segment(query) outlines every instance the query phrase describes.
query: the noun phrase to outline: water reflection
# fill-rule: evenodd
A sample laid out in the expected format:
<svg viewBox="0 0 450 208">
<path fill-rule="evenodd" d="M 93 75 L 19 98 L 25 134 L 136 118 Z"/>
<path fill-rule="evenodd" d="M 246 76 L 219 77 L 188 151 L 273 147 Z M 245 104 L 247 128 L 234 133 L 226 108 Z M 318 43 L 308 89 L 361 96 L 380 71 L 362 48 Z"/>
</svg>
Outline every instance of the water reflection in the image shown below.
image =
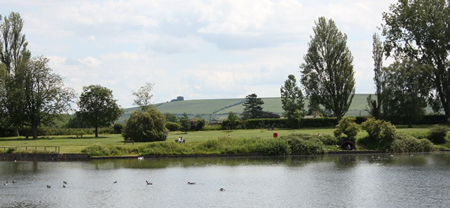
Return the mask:
<svg viewBox="0 0 450 208">
<path fill-rule="evenodd" d="M 348 155 L 240 158 L 188 158 L 105 160 L 94 160 L 87 162 L 0 162 L 0 181 L 15 180 L 19 183 L 0 186 L 0 207 L 183 207 L 400 207 L 448 207 L 450 203 L 447 196 L 450 191 L 450 180 L 448 176 L 450 169 L 450 154 L 378 155 Z M 68 181 L 67 188 L 62 188 L 62 181 Z M 187 181 L 194 181 L 197 185 L 187 185 Z M 145 184 L 147 180 L 153 182 L 152 187 Z M 225 192 L 218 191 L 221 187 L 226 188 Z M 47 189 L 45 185 L 52 185 L 52 189 Z"/>
</svg>

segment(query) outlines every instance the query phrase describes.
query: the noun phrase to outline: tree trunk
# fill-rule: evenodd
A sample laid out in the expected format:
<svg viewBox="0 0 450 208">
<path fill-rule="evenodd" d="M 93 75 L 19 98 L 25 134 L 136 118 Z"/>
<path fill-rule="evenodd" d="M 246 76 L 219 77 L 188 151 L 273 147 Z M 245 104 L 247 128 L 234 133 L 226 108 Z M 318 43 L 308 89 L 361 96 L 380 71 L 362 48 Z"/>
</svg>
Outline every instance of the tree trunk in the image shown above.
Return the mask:
<svg viewBox="0 0 450 208">
<path fill-rule="evenodd" d="M 98 138 L 98 126 L 96 126 L 95 129 L 95 137 Z"/>
<path fill-rule="evenodd" d="M 37 139 L 38 138 L 37 131 L 37 126 L 32 125 L 34 126 L 32 126 L 32 131 L 33 139 Z"/>
<path fill-rule="evenodd" d="M 14 136 L 19 137 L 20 135 L 18 127 L 14 127 Z"/>
</svg>

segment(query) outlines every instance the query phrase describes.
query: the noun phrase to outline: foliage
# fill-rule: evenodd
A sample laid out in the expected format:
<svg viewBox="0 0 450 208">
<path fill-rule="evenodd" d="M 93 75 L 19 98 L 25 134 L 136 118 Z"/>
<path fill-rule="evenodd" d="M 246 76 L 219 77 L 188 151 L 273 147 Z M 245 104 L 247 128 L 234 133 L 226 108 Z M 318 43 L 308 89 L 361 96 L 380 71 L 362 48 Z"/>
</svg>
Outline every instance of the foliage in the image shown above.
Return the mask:
<svg viewBox="0 0 450 208">
<path fill-rule="evenodd" d="M 385 22 L 383 25 L 383 35 L 386 36 L 385 41 L 385 50 L 387 55 L 393 55 L 397 57 L 406 56 L 414 59 L 420 63 L 432 65 L 434 70 L 430 73 L 432 80 L 429 84 L 434 91 L 429 96 L 430 100 L 439 99 L 445 112 L 446 118 L 450 118 L 450 71 L 448 70 L 449 62 L 450 34 L 450 2 L 447 0 L 403 0 L 390 6 L 390 11 L 382 14 Z"/>
<path fill-rule="evenodd" d="M 261 118 L 261 115 L 263 110 L 262 106 L 264 103 L 261 98 L 257 98 L 257 96 L 254 92 L 253 94 L 247 95 L 243 104 L 244 108 L 244 110 L 242 114 L 244 120 L 255 118 Z"/>
<path fill-rule="evenodd" d="M 366 143 L 371 143 L 376 144 L 376 148 L 382 150 L 389 149 L 390 145 L 394 140 L 397 134 L 397 132 L 396 127 L 389 122 L 387 122 L 383 120 L 376 120 L 372 118 L 370 118 L 361 124 L 361 128 L 366 131 L 367 131 L 369 137 L 365 139 Z"/>
<path fill-rule="evenodd" d="M 23 83 L 24 88 L 23 97 L 17 98 L 25 100 L 24 105 L 23 114 L 24 124 L 30 126 L 32 130 L 33 139 L 37 139 L 37 128 L 43 124 L 48 124 L 60 114 L 69 110 L 72 100 L 75 96 L 73 89 L 65 87 L 62 79 L 59 75 L 52 73 L 52 70 L 48 66 L 49 59 L 42 57 L 37 57 L 29 61 L 26 67 L 19 67 L 16 71 L 14 79 Z"/>
<path fill-rule="evenodd" d="M 281 117 L 277 114 L 272 112 L 265 111 L 262 111 L 260 117 L 261 118 L 279 118 Z"/>
<path fill-rule="evenodd" d="M 112 156 L 125 155 L 130 154 L 136 151 L 136 150 L 125 148 L 118 146 L 106 146 L 98 144 L 96 145 L 88 146 L 88 147 L 81 151 L 92 157 L 97 156 Z"/>
<path fill-rule="evenodd" d="M 170 113 L 165 113 L 164 115 L 167 123 L 168 122 L 180 123 L 179 118 L 174 115 Z"/>
<path fill-rule="evenodd" d="M 198 131 L 203 130 L 204 125 L 205 127 L 206 121 L 203 119 L 194 119 L 190 121 L 190 130 L 193 131 Z"/>
<path fill-rule="evenodd" d="M 85 123 L 84 123 L 80 117 L 80 115 L 75 113 L 75 114 L 71 116 L 66 126 L 64 127 L 69 128 L 89 128 L 92 126 L 89 126 Z"/>
<path fill-rule="evenodd" d="M 141 109 L 145 110 L 147 107 L 151 105 L 151 100 L 153 96 L 151 93 L 152 90 L 154 85 L 153 83 L 148 83 L 147 81 L 144 86 L 140 87 L 138 91 L 137 92 L 133 92 L 132 95 L 134 95 L 136 97 L 133 104 L 138 106 L 142 108 Z"/>
<path fill-rule="evenodd" d="M 83 87 L 83 91 L 80 96 L 78 104 L 79 110 L 77 113 L 83 121 L 89 125 L 95 127 L 95 137 L 98 137 L 98 128 L 104 126 L 108 126 L 118 119 L 123 112 L 117 104 L 117 100 L 113 99 L 112 91 L 106 88 L 99 85 L 92 85 Z"/>
<path fill-rule="evenodd" d="M 418 152 L 429 152 L 434 150 L 434 148 L 433 143 L 432 143 L 428 140 L 423 140 L 425 139 L 420 140 L 413 137 L 414 136 L 399 134 L 396 138 L 392 143 L 389 150 L 391 152 L 399 153 Z"/>
<path fill-rule="evenodd" d="M 345 114 L 349 108 L 355 93 L 355 85 L 353 65 L 353 57 L 350 51 L 346 45 L 347 36 L 339 31 L 332 19 L 327 21 L 324 17 L 320 17 L 314 28 L 314 36 L 311 36 L 308 51 L 304 58 L 305 63 L 301 65 L 302 72 L 301 82 L 304 87 L 307 95 L 312 103 L 323 105 L 327 109 L 332 110 L 335 116 L 340 120 Z"/>
<path fill-rule="evenodd" d="M 166 125 L 166 128 L 170 131 L 177 131 L 181 129 L 181 125 L 179 123 L 173 122 L 166 122 L 165 127 Z"/>
<path fill-rule="evenodd" d="M 113 134 L 121 134 L 123 129 L 123 126 L 125 126 L 121 123 L 114 123 L 113 126 Z"/>
<path fill-rule="evenodd" d="M 446 136 L 448 131 L 450 130 L 447 128 L 449 127 L 436 125 L 431 128 L 428 133 L 427 138 L 430 141 L 434 144 L 445 144 L 446 142 Z"/>
<path fill-rule="evenodd" d="M 426 98 L 430 89 L 423 83 L 429 83 L 429 78 L 430 68 L 415 61 L 408 59 L 400 61 L 396 61 L 387 68 L 384 69 L 386 76 L 385 80 L 386 84 L 383 94 L 384 99 L 383 106 L 384 118 L 397 123 L 407 123 L 410 128 L 414 123 L 420 120 L 425 112 Z"/>
<path fill-rule="evenodd" d="M 297 86 L 296 82 L 298 82 L 293 74 L 289 75 L 287 80 L 285 82 L 283 87 L 282 85 L 280 89 L 281 97 L 282 107 L 284 111 L 284 116 L 288 119 L 295 119 L 294 114 L 297 112 L 303 112 L 304 104 L 304 100 L 303 95 L 301 89 Z"/>
<path fill-rule="evenodd" d="M 239 118 L 234 113 L 230 111 L 228 114 L 228 115 L 227 119 L 222 121 L 221 125 L 223 129 L 235 129 L 240 123 Z"/>
<path fill-rule="evenodd" d="M 130 117 L 127 121 L 122 133 L 125 140 L 133 140 L 137 142 L 163 141 L 167 139 L 168 131 L 165 125 L 165 118 L 156 108 L 152 107 L 148 107 L 146 111 L 136 111 L 132 113 Z"/>
<path fill-rule="evenodd" d="M 334 136 L 337 137 L 341 136 L 341 134 L 345 134 L 347 137 L 349 141 L 355 142 L 355 138 L 358 133 L 360 129 L 359 125 L 355 123 L 355 118 L 351 117 L 343 117 L 336 126 L 336 128 L 334 132 Z"/>
<path fill-rule="evenodd" d="M 368 105 L 368 113 L 376 119 L 381 119 L 381 108 L 384 96 L 383 97 L 384 88 L 386 87 L 385 78 L 386 73 L 382 68 L 383 52 L 384 52 L 383 48 L 382 43 L 377 33 L 373 34 L 373 48 L 374 70 L 374 82 L 376 86 L 376 90 L 375 94 L 376 96 L 376 100 L 373 100 L 370 94 L 367 99 Z"/>
<path fill-rule="evenodd" d="M 188 130 L 189 132 L 190 126 L 191 128 L 189 118 L 187 114 L 188 113 L 183 113 L 182 117 L 179 118 L 180 124 L 181 124 L 181 128 L 180 130 L 185 132 L 186 134 Z"/>
<path fill-rule="evenodd" d="M 318 139 L 315 137 L 310 135 L 298 134 L 292 134 L 288 136 L 283 136 L 279 139 L 286 140 L 289 145 L 291 154 L 296 155 L 315 155 L 322 154 L 326 153 L 324 144 Z"/>
</svg>

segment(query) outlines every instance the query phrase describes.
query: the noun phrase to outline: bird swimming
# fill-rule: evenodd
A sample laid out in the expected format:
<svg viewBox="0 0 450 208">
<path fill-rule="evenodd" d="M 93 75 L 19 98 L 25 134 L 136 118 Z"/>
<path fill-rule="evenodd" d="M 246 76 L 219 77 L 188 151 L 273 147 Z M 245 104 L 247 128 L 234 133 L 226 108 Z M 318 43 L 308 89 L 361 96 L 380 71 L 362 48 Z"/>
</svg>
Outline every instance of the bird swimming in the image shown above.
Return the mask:
<svg viewBox="0 0 450 208">
<path fill-rule="evenodd" d="M 146 180 L 147 185 L 152 185 L 152 183 L 147 181 Z"/>
</svg>

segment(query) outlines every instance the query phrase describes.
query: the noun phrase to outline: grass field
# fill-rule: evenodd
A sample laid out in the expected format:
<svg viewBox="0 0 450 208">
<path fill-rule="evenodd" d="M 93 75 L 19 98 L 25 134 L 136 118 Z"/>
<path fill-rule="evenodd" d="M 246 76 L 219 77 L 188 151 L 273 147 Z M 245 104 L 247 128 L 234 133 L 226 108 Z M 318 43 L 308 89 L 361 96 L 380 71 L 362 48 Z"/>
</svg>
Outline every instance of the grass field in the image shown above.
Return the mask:
<svg viewBox="0 0 450 208">
<path fill-rule="evenodd" d="M 119 146 L 129 148 L 137 148 L 141 146 L 145 146 L 149 144 L 149 142 L 145 143 L 125 144 L 123 142 L 123 137 L 119 134 L 112 134 L 110 135 L 102 135 L 98 138 L 90 137 L 84 136 L 86 137 L 81 138 L 62 136 L 52 136 L 35 140 L 29 139 L 12 137 L 0 138 L 0 151 L 2 146 L 22 147 L 27 146 L 60 146 L 61 153 L 79 153 L 88 146 L 99 144 L 107 146 Z M 273 138 L 273 133 L 277 132 L 279 137 L 280 136 L 288 135 L 293 133 L 312 134 L 333 134 L 334 128 L 317 128 L 313 129 L 297 129 L 293 130 L 279 129 L 272 130 L 262 129 L 244 130 L 222 131 L 208 131 L 188 132 L 187 134 L 180 132 L 170 132 L 167 141 L 173 141 L 181 136 L 185 139 L 187 143 L 194 143 L 207 141 L 230 136 L 230 137 L 235 139 L 254 138 L 266 139 Z M 426 132 L 429 130 L 429 126 L 419 126 L 415 128 L 406 128 L 399 126 L 398 131 L 403 133 Z M 362 137 L 368 134 L 362 130 L 357 137 Z"/>
</svg>

